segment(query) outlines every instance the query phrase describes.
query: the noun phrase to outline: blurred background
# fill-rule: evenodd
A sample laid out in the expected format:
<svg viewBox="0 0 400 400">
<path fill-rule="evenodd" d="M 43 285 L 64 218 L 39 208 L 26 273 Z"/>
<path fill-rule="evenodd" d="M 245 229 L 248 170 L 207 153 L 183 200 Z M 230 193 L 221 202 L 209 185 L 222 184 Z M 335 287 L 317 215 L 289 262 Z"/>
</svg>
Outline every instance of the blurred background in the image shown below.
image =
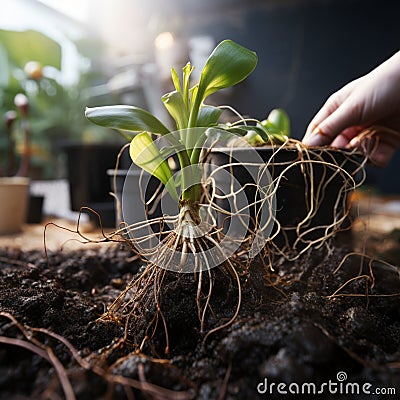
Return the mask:
<svg viewBox="0 0 400 400">
<path fill-rule="evenodd" d="M 112 161 L 121 143 L 116 135 L 87 123 L 84 117 L 85 106 L 127 103 L 148 109 L 161 118 L 166 117 L 159 97 L 169 89 L 168 80 L 170 65 L 181 67 L 190 59 L 199 72 L 210 52 L 219 41 L 229 38 L 257 52 L 259 63 L 254 73 L 243 83 L 223 93 L 218 101 L 232 106 L 243 115 L 264 119 L 273 107 L 285 108 L 291 117 L 293 137 L 301 138 L 310 120 L 329 95 L 350 81 L 368 72 L 399 50 L 400 26 L 400 2 L 396 0 L 224 0 L 70 0 L 63 2 L 56 0 L 14 0 L 1 2 L 0 23 L 0 113 L 15 109 L 14 98 L 17 93 L 24 93 L 28 98 L 32 148 L 31 178 L 40 181 L 70 177 L 81 173 L 70 170 L 68 159 L 91 173 L 91 181 L 96 173 L 92 166 L 78 160 L 88 157 L 76 146 L 84 144 L 103 148 L 102 161 L 108 153 Z M 400 153 L 385 170 L 369 168 L 368 181 L 377 192 L 392 194 L 400 193 Z M 0 132 L 0 157 L 6 150 L 6 124 L 2 124 Z M 22 136 L 16 123 L 17 148 Z"/>
</svg>

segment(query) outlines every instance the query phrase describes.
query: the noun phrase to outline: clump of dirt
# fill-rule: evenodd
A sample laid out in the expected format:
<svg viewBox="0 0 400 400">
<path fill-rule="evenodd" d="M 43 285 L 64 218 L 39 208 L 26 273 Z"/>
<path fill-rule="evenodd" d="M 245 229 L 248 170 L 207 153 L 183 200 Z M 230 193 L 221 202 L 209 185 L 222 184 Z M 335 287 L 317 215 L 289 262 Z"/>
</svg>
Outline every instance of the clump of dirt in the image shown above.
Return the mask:
<svg viewBox="0 0 400 400">
<path fill-rule="evenodd" d="M 0 250 L 0 336 L 8 338 L 17 338 L 27 342 L 33 338 L 53 351 L 64 367 L 77 399 L 184 398 L 205 399 L 255 399 L 281 397 L 276 389 L 266 395 L 259 383 L 286 383 L 286 391 L 291 383 L 313 383 L 317 386 L 330 381 L 339 382 L 339 372 L 344 372 L 347 377 L 342 383 L 371 383 L 371 394 L 377 388 L 394 388 L 398 393 L 400 389 L 400 297 L 391 295 L 400 293 L 399 269 L 368 259 L 363 260 L 356 255 L 347 258 L 339 270 L 333 273 L 349 250 L 338 244 L 330 250 L 312 250 L 294 262 L 276 259 L 274 272 L 264 270 L 260 260 L 255 260 L 242 278 L 242 306 L 238 317 L 232 325 L 211 335 L 205 343 L 200 328 L 195 298 L 197 283 L 195 274 L 174 275 L 168 272 L 165 279 L 161 305 L 168 328 L 170 359 L 164 359 L 165 339 L 165 331 L 160 321 L 152 342 L 139 353 L 136 341 L 154 314 L 154 303 L 143 318 L 142 327 L 128 325 L 128 332 L 118 320 L 99 321 L 100 316 L 134 276 L 141 273 L 141 262 L 133 259 L 129 249 L 116 245 L 67 253 L 51 253 L 48 263 L 42 252 L 22 252 L 14 250 Z M 0 346 L 0 399 L 30 399 L 63 397 L 62 390 L 53 365 L 27 349 L 2 342 Z M 214 268 L 214 293 L 209 316 L 210 324 L 220 324 L 232 317 L 238 299 L 235 285 L 228 276 Z M 27 329 L 33 337 L 25 337 L 21 329 L 11 322 L 9 315 L 15 317 L 20 324 L 34 328 L 44 328 L 62 336 L 72 344 L 78 353 L 73 355 L 61 341 L 41 331 Z M 326 387 L 323 398 L 337 398 Z M 82 359 L 80 363 L 76 360 L 78 354 Z"/>
</svg>

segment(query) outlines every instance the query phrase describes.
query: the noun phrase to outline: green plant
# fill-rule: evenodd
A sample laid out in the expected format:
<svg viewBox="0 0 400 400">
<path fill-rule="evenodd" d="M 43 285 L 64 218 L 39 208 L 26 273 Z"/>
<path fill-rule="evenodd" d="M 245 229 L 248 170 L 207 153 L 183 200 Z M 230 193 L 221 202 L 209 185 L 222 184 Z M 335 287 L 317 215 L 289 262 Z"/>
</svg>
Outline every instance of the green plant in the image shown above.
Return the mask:
<svg viewBox="0 0 400 400">
<path fill-rule="evenodd" d="M 41 33 L 33 31 L 16 32 L 4 30 L 0 30 L 0 115 L 14 108 L 13 99 L 19 93 L 26 95 L 29 101 L 30 143 L 30 176 L 37 179 L 58 178 L 64 173 L 65 158 L 60 148 L 66 141 L 87 142 L 96 142 L 113 141 L 112 137 L 107 131 L 92 124 L 83 116 L 82 109 L 89 103 L 96 106 L 98 100 L 93 93 L 92 88 L 104 82 L 106 78 L 102 73 L 82 62 L 76 63 L 76 72 L 78 76 L 73 82 L 70 75 L 66 75 L 61 67 L 62 50 L 59 44 Z M 101 50 L 97 42 L 87 42 L 81 41 L 76 44 L 81 59 L 86 61 L 82 55 L 90 56 L 95 60 L 99 55 Z M 7 135 L 1 126 L 0 131 L 0 152 L 3 162 L 8 151 Z M 16 144 L 21 147 L 23 132 L 14 124 L 15 130 Z M 114 96 L 109 95 L 110 101 L 115 101 Z"/>
<path fill-rule="evenodd" d="M 256 53 L 230 40 L 224 40 L 216 47 L 209 57 L 201 73 L 199 82 L 190 88 L 190 78 L 193 68 L 189 62 L 183 69 L 182 79 L 179 79 L 177 72 L 172 68 L 172 80 L 176 90 L 162 96 L 163 103 L 175 122 L 175 127 L 171 129 L 146 110 L 137 107 L 124 105 L 86 108 L 86 117 L 95 124 L 118 130 L 130 143 L 130 155 L 134 163 L 160 180 L 165 186 L 172 198 L 179 203 L 179 214 L 174 218 L 174 229 L 164 231 L 164 237 L 155 249 L 150 249 L 149 262 L 146 269 L 117 299 L 110 307 L 106 316 L 120 315 L 128 323 L 131 318 L 147 309 L 145 302 L 147 292 L 152 285 L 161 286 L 167 269 L 182 272 L 199 272 L 197 296 L 198 313 L 202 332 L 204 327 L 206 312 L 210 307 L 212 288 L 210 269 L 215 266 L 228 273 L 238 286 L 238 306 L 232 318 L 226 323 L 209 331 L 208 334 L 233 322 L 239 310 L 241 301 L 240 277 L 238 272 L 243 266 L 239 261 L 231 260 L 222 243 L 224 236 L 218 226 L 203 222 L 202 205 L 207 202 L 207 193 L 202 182 L 205 144 L 210 138 L 214 141 L 225 135 L 230 136 L 234 134 L 245 135 L 251 131 L 255 131 L 268 142 L 270 136 L 267 129 L 261 125 L 249 125 L 243 120 L 233 124 L 223 124 L 219 123 L 223 108 L 208 105 L 204 102 L 211 94 L 234 85 L 244 80 L 255 69 L 258 59 Z M 178 157 L 181 172 L 174 175 L 166 159 L 174 154 Z M 206 275 L 210 280 L 210 289 L 205 298 L 202 293 L 203 271 L 209 271 Z M 162 136 L 165 142 L 165 146 L 159 150 L 151 135 Z M 132 287 L 136 288 L 132 297 L 124 303 L 125 295 Z M 161 292 L 156 289 L 155 300 L 159 305 Z M 139 238 L 132 240 L 133 248 L 143 240 Z M 160 217 L 159 222 L 164 225 L 166 218 Z M 153 222 L 142 222 L 143 227 Z M 131 233 L 139 226 L 133 226 Z"/>
<path fill-rule="evenodd" d="M 134 250 L 145 240 L 159 239 L 158 244 L 144 252 L 138 250 L 141 256 L 148 258 L 149 262 L 112 304 L 103 318 L 117 319 L 125 322 L 125 338 L 135 322 L 140 323 L 153 303 L 155 310 L 140 346 L 141 351 L 146 341 L 150 341 L 161 319 L 166 333 L 166 353 L 169 346 L 167 326 L 161 307 L 161 298 L 166 278 L 166 269 L 181 272 L 196 272 L 196 300 L 201 333 L 204 329 L 207 311 L 212 309 L 211 296 L 217 275 L 210 270 L 215 267 L 229 276 L 237 288 L 237 307 L 229 321 L 209 330 L 204 340 L 212 333 L 231 324 L 238 315 L 241 302 L 241 274 L 246 275 L 249 260 L 266 249 L 268 257 L 276 255 L 285 257 L 286 243 L 282 249 L 270 240 L 268 249 L 263 235 L 269 226 L 276 226 L 272 235 L 278 236 L 281 228 L 286 239 L 286 231 L 275 218 L 275 192 L 290 170 L 300 169 L 300 176 L 304 178 L 306 215 L 295 228 L 291 224 L 286 230 L 296 233 L 310 247 L 312 243 L 320 246 L 342 222 L 347 210 L 341 211 L 336 203 L 332 225 L 322 227 L 323 233 L 314 241 L 305 236 L 317 228 L 308 225 L 325 195 L 325 189 L 334 176 L 340 175 L 344 182 L 338 192 L 338 199 L 345 199 L 348 187 L 355 184 L 353 177 L 328 154 L 328 161 L 318 154 L 310 151 L 300 143 L 290 139 L 290 120 L 283 109 L 272 110 L 265 121 L 241 118 L 234 123 L 219 123 L 223 108 L 205 104 L 205 100 L 213 93 L 243 81 L 257 66 L 257 54 L 229 40 L 225 40 L 218 45 L 208 59 L 201 73 L 199 82 L 190 88 L 190 78 L 193 68 L 189 62 L 183 69 L 182 80 L 172 68 L 172 80 L 176 89 L 162 96 L 162 101 L 175 122 L 173 130 L 145 110 L 132 106 L 110 106 L 86 109 L 86 117 L 95 124 L 118 130 L 130 143 L 130 154 L 134 163 L 160 180 L 174 200 L 180 204 L 178 216 L 163 216 L 154 220 L 125 226 L 115 234 L 130 232 L 129 242 Z M 251 145 L 278 144 L 278 149 L 273 148 L 269 160 L 257 159 L 255 149 L 244 149 L 249 159 L 241 163 L 233 158 L 229 147 L 228 161 L 216 166 L 210 175 L 216 176 L 215 171 L 225 171 L 229 176 L 228 193 L 217 194 L 215 181 L 207 186 L 207 173 L 203 169 L 209 143 L 233 138 L 243 143 L 243 136 Z M 257 171 L 254 182 L 247 182 L 237 190 L 233 185 L 235 169 L 252 165 Z M 244 237 L 238 238 L 224 233 L 224 223 L 246 225 Z M 291 147 L 291 158 L 274 164 L 273 155 L 288 143 Z M 166 160 L 175 153 L 179 161 L 181 173 L 173 173 Z M 165 229 L 160 234 L 149 229 L 142 235 L 136 233 L 142 228 L 150 228 L 152 223 L 157 223 Z M 222 201 L 232 200 L 234 207 L 227 211 L 215 202 L 216 198 Z M 322 169 L 321 175 L 328 178 L 314 183 L 314 165 Z M 264 179 L 268 174 L 268 166 L 272 166 L 276 173 L 274 180 Z M 243 221 L 251 207 L 254 216 L 250 224 Z M 153 139 L 153 135 L 165 138 L 162 149 Z M 247 206 L 238 206 L 240 193 L 246 198 Z M 213 210 L 223 214 L 223 220 L 214 219 Z M 253 193 L 247 198 L 245 191 L 246 185 Z M 208 278 L 207 291 L 202 282 Z M 304 227 L 305 234 L 301 237 L 300 230 Z M 262 209 L 272 212 L 265 215 Z M 173 221 L 173 229 L 167 225 Z"/>
<path fill-rule="evenodd" d="M 6 144 L 4 154 L 4 161 L 0 167 L 0 175 L 26 177 L 29 175 L 31 156 L 31 138 L 29 118 L 29 102 L 27 97 L 22 93 L 18 93 L 14 98 L 14 103 L 18 112 L 11 110 L 7 111 L 4 115 L 5 137 Z M 20 127 L 22 131 L 23 138 L 20 153 L 19 166 L 17 161 L 18 145 L 15 135 L 15 125 L 18 120 L 20 120 Z"/>
<path fill-rule="evenodd" d="M 107 106 L 86 109 L 86 118 L 98 125 L 119 130 L 127 140 L 131 141 L 130 154 L 133 162 L 162 181 L 173 198 L 179 199 L 175 187 L 180 183 L 181 189 L 180 202 L 194 204 L 200 200 L 201 190 L 196 182 L 198 173 L 195 166 L 201 164 L 201 152 L 210 132 L 207 128 L 217 127 L 220 132 L 227 132 L 242 136 L 255 135 L 263 142 L 284 140 L 284 135 L 288 134 L 288 121 L 286 113 L 282 110 L 273 111 L 265 122 L 249 125 L 243 120 L 233 124 L 220 124 L 219 120 L 222 113 L 222 108 L 204 104 L 208 96 L 220 90 L 233 86 L 245 79 L 255 69 L 258 59 L 255 53 L 230 40 L 225 40 L 218 45 L 208 59 L 201 73 L 199 82 L 190 89 L 190 76 L 194 68 L 189 62 L 183 69 L 183 75 L 181 80 L 173 67 L 171 72 L 175 90 L 162 96 L 163 103 L 175 122 L 175 126 L 172 130 L 147 111 L 133 106 Z M 173 173 L 164 158 L 176 151 L 182 172 L 179 183 L 171 181 Z M 154 144 L 151 135 L 166 135 L 171 145 L 160 152 Z"/>
</svg>

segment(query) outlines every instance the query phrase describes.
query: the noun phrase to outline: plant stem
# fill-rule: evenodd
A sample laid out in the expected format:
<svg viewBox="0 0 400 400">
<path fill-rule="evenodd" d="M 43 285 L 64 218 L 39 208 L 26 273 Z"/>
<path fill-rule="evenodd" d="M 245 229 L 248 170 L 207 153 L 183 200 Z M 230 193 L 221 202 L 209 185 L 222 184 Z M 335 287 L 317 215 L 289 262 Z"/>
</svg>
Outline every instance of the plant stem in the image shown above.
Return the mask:
<svg viewBox="0 0 400 400">
<path fill-rule="evenodd" d="M 11 175 L 16 172 L 14 171 L 15 167 L 15 142 L 12 136 L 12 130 L 11 126 L 7 128 L 8 141 L 7 158 L 7 162 L 5 166 L 5 175 L 11 176 Z"/>
<path fill-rule="evenodd" d="M 22 121 L 23 128 L 24 134 L 24 147 L 22 156 L 22 160 L 20 165 L 19 170 L 16 175 L 16 176 L 21 177 L 27 177 L 29 173 L 30 165 L 31 148 L 30 147 L 30 128 L 28 119 L 25 117 Z"/>
<path fill-rule="evenodd" d="M 191 155 L 191 159 L 190 160 L 192 164 L 198 164 L 199 162 L 201 152 L 202 148 L 201 147 L 197 147 L 195 148 L 194 148 Z"/>
<path fill-rule="evenodd" d="M 189 157 L 186 150 L 184 149 L 176 153 L 178 157 L 182 173 L 181 176 L 181 187 L 182 191 L 181 198 L 183 200 L 189 200 L 194 202 L 197 200 L 194 193 L 193 188 L 193 177 L 191 165 Z"/>
<path fill-rule="evenodd" d="M 199 95 L 199 92 L 197 92 L 195 98 L 193 105 L 191 108 L 188 125 L 189 128 L 192 128 L 196 126 L 198 116 L 201 105 L 202 100 L 202 96 Z"/>
</svg>

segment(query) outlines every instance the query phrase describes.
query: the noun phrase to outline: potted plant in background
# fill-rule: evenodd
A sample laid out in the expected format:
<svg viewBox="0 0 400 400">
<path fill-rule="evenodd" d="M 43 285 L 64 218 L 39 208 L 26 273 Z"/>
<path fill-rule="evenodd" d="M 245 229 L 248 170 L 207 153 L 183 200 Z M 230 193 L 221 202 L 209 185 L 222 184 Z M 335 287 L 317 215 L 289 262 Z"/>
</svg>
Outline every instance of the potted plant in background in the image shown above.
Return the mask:
<svg viewBox="0 0 400 400">
<path fill-rule="evenodd" d="M 103 84 L 106 78 L 104 71 L 99 68 L 100 63 L 93 66 L 84 55 L 89 53 L 95 64 L 104 45 L 94 40 L 73 43 L 77 50 L 76 58 L 70 61 L 68 69 L 62 62 L 63 46 L 52 39 L 37 31 L 17 32 L 0 30 L 0 35 L 4 49 L 4 56 L 0 60 L 0 68 L 3 72 L 0 84 L 0 111 L 3 113 L 12 108 L 13 97 L 18 93 L 24 93 L 29 100 L 30 114 L 31 150 L 29 176 L 32 180 L 30 190 L 32 199 L 31 206 L 37 199 L 33 194 L 45 199 L 44 205 L 46 213 L 67 218 L 75 218 L 73 211 L 79 211 L 82 206 L 89 206 L 102 212 L 104 221 L 107 225 L 106 214 L 113 215 L 113 199 L 109 194 L 111 187 L 105 171 L 113 166 L 120 147 L 115 140 L 110 139 L 110 135 L 87 121 L 82 112 L 85 105 L 112 98 L 114 102 L 119 97 L 104 93 L 98 98 L 92 98 L 92 86 Z M 26 47 L 24 43 L 34 43 L 35 46 Z M 114 226 L 114 219 L 109 225 Z"/>
<path fill-rule="evenodd" d="M 15 96 L 14 101 L 20 115 L 12 110 L 8 111 L 5 115 L 5 128 L 6 136 L 5 138 L 6 146 L 3 152 L 3 160 L 0 171 L 3 173 L 0 179 L 0 234 L 13 234 L 21 231 L 22 227 L 26 220 L 28 205 L 29 186 L 30 180 L 28 176 L 30 165 L 30 130 L 28 117 L 29 109 L 28 99 L 24 94 L 20 93 Z M 19 115 L 20 118 L 23 138 L 21 152 L 19 156 L 17 153 L 17 142 L 14 128 Z"/>
<path fill-rule="evenodd" d="M 32 123 L 36 133 L 35 138 L 35 148 L 40 150 L 35 154 L 41 154 L 43 169 L 41 179 L 67 177 L 69 197 L 70 210 L 79 211 L 83 206 L 90 207 L 101 213 L 103 226 L 115 226 L 113 200 L 109 194 L 111 186 L 105 172 L 114 165 L 116 157 L 122 144 L 109 139 L 110 135 L 88 123 L 82 114 L 82 110 L 89 100 L 90 94 L 90 86 L 96 75 L 89 71 L 81 73 L 78 84 L 68 86 L 60 84 L 54 77 L 47 76 L 39 62 L 29 62 L 24 69 L 24 73 L 31 87 L 31 96 L 33 104 L 34 117 Z M 93 221 L 98 222 L 94 216 Z"/>
</svg>

